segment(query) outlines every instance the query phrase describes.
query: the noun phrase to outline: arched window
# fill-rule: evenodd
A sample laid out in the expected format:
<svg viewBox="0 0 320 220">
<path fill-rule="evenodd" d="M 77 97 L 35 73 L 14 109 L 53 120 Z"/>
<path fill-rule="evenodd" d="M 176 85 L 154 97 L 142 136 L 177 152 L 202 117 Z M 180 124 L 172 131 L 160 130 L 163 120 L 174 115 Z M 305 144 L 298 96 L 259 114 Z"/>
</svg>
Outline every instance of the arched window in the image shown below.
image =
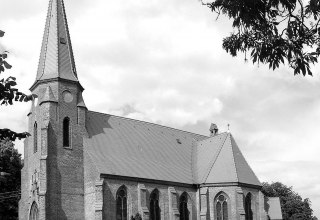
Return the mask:
<svg viewBox="0 0 320 220">
<path fill-rule="evenodd" d="M 245 217 L 246 215 L 245 219 L 248 220 L 253 220 L 253 213 L 251 207 L 251 197 L 252 199 L 251 193 L 250 194 L 249 192 L 245 198 Z"/>
<path fill-rule="evenodd" d="M 228 220 L 228 205 L 227 201 L 228 202 L 226 197 L 222 194 L 218 196 L 215 202 L 216 202 L 216 214 L 217 218 L 215 219 L 220 220 Z"/>
<path fill-rule="evenodd" d="M 64 117 L 63 124 L 63 146 L 66 147 L 70 147 L 70 120 L 67 116 L 65 119 Z"/>
<path fill-rule="evenodd" d="M 38 208 L 36 203 L 34 202 L 31 207 L 30 212 L 30 218 L 28 219 L 33 220 L 38 220 L 39 218 Z"/>
<path fill-rule="evenodd" d="M 37 129 L 37 122 L 34 123 L 33 137 L 34 139 L 33 138 L 34 144 L 34 153 L 36 153 L 38 148 L 37 145 L 37 132 L 38 134 Z"/>
<path fill-rule="evenodd" d="M 125 186 L 121 186 L 123 187 L 120 187 L 118 191 L 117 190 L 116 199 L 116 220 L 127 220 L 127 192 Z"/>
<path fill-rule="evenodd" d="M 188 196 L 186 192 L 184 192 L 180 197 L 179 205 L 180 219 L 181 220 L 189 220 L 189 215 L 190 213 L 188 209 Z"/>
<path fill-rule="evenodd" d="M 159 192 L 156 188 L 155 191 L 154 189 L 150 195 L 150 220 L 160 220 L 160 215 L 159 198 Z"/>
</svg>

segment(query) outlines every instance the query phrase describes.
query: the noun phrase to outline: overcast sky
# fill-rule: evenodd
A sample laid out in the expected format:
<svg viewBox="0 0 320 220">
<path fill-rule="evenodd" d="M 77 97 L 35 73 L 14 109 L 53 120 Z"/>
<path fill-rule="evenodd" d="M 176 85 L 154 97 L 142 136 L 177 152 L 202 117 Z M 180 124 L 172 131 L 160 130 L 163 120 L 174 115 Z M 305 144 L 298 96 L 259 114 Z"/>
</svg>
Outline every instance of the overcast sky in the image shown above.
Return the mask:
<svg viewBox="0 0 320 220">
<path fill-rule="evenodd" d="M 285 67 L 273 72 L 263 65 L 254 65 L 250 62 L 244 63 L 244 56 L 233 58 L 222 49 L 222 39 L 232 31 L 230 23 L 226 18 L 219 19 L 197 0 L 146 0 L 124 1 L 89 0 L 65 0 L 71 36 L 80 82 L 85 89 L 84 98 L 87 106 L 90 110 L 107 113 L 153 122 L 197 133 L 208 135 L 211 122 L 216 123 L 222 131 L 226 131 L 229 123 L 231 132 L 260 181 L 279 181 L 291 187 L 304 197 L 310 198 L 316 215 L 320 218 L 320 136 L 319 132 L 320 114 L 320 64 L 314 68 L 314 77 L 293 76 L 293 71 Z M 9 61 L 14 67 L 3 76 L 15 75 L 21 90 L 27 92 L 35 79 L 48 4 L 49 0 L 0 0 L 0 28 L 7 33 L 0 43 L 0 51 L 6 49 L 10 51 Z M 22 131 L 27 129 L 27 113 L 31 104 L 20 103 L 11 107 L 1 106 L 0 117 L 0 126 Z M 16 145 L 23 154 L 23 142 L 17 142 Z"/>
</svg>

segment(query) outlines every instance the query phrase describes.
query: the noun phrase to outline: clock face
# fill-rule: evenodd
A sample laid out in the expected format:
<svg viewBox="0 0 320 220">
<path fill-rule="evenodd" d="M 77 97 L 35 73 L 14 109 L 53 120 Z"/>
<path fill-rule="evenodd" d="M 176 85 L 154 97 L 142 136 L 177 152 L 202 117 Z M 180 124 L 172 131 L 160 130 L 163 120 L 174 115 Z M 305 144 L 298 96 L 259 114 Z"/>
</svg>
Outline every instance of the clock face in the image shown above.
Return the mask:
<svg viewBox="0 0 320 220">
<path fill-rule="evenodd" d="M 63 98 L 66 103 L 69 103 L 73 101 L 73 95 L 68 91 L 64 91 L 63 94 Z"/>
</svg>

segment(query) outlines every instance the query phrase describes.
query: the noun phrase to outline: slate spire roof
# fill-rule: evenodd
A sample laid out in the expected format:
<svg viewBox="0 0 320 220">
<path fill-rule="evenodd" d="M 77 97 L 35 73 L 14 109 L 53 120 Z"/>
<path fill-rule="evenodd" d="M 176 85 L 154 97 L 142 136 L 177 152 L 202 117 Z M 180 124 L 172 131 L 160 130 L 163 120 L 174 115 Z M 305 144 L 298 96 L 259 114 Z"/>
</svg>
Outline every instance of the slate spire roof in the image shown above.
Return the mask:
<svg viewBox="0 0 320 220">
<path fill-rule="evenodd" d="M 50 0 L 49 5 L 46 21 L 41 50 L 37 74 L 36 78 L 36 82 L 39 81 L 52 79 L 56 79 L 58 78 L 78 82 L 78 80 L 72 47 L 70 37 L 64 5 L 63 0 Z"/>
</svg>

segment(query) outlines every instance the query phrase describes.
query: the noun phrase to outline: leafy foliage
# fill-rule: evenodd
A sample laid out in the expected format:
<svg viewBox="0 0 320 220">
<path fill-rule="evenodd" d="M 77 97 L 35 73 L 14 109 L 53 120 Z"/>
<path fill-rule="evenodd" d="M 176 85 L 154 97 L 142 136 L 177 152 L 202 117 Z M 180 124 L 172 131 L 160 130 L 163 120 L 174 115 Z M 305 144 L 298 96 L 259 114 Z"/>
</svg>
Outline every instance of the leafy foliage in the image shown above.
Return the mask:
<svg viewBox="0 0 320 220">
<path fill-rule="evenodd" d="M 15 77 L 10 76 L 7 78 L 0 78 L 0 105 L 13 105 L 13 101 L 26 102 L 32 100 L 34 96 L 32 95 L 27 95 L 19 91 L 15 86 L 17 85 Z M 30 134 L 26 133 L 28 132 L 18 133 L 6 128 L 7 129 L 0 129 L 0 140 L 4 140 L 4 139 L 8 138 L 13 141 L 17 139 L 15 138 L 21 139 L 26 137 Z M 6 60 L 8 56 L 8 51 L 3 51 L 5 52 L 0 53 L 0 74 L 4 74 L 2 73 L 7 69 L 11 69 L 12 67 Z M 4 32 L 0 30 L 0 37 L 3 37 L 5 32 Z"/>
<path fill-rule="evenodd" d="M 312 220 L 316 220 L 317 218 L 313 215 L 313 211 L 310 206 L 311 206 L 311 202 L 308 198 L 304 199 L 297 193 L 292 190 L 292 187 L 289 187 L 279 182 L 276 182 L 271 184 L 265 183 L 263 183 L 262 192 L 268 197 L 278 197 L 280 198 L 281 208 L 284 220 L 293 220 L 297 219 Z"/>
<path fill-rule="evenodd" d="M 0 177 L 0 219 L 17 219 L 18 215 L 18 208 L 19 194 L 21 182 L 21 170 L 22 166 L 21 161 L 21 156 L 15 148 L 13 143 L 8 139 L 0 140 L 0 171 L 2 175 Z"/>
<path fill-rule="evenodd" d="M 229 37 L 224 38 L 223 43 L 223 48 L 233 56 L 237 56 L 238 52 L 251 52 L 250 57 L 253 63 L 258 63 L 269 64 L 269 68 L 276 69 L 282 64 L 286 63 L 294 70 L 294 74 L 313 75 L 310 69 L 310 64 L 316 64 L 320 55 L 320 0 L 214 0 L 212 3 L 202 3 L 206 5 L 214 12 L 228 16 L 233 22 L 233 26 L 235 30 Z"/>
</svg>

